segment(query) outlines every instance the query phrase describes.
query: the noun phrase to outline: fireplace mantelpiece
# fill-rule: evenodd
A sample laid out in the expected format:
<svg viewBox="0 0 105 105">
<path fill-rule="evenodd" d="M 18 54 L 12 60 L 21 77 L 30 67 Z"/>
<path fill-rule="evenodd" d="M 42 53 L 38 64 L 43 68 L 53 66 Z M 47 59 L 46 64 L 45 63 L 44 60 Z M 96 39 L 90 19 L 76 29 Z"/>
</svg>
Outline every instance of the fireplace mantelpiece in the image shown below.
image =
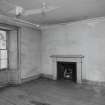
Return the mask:
<svg viewBox="0 0 105 105">
<path fill-rule="evenodd" d="M 77 64 L 77 83 L 81 83 L 82 81 L 82 59 L 85 57 L 81 55 L 53 55 L 51 56 L 52 60 L 52 64 L 53 78 L 55 80 L 57 80 L 57 63 L 58 61 L 71 62 L 76 62 Z"/>
</svg>

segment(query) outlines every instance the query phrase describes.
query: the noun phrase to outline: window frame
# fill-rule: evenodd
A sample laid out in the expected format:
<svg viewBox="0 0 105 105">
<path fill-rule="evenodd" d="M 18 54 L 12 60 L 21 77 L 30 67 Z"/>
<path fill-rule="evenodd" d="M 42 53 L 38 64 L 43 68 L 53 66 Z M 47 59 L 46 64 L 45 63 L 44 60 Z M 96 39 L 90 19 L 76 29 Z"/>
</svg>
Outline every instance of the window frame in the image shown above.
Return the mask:
<svg viewBox="0 0 105 105">
<path fill-rule="evenodd" d="M 6 60 L 7 60 L 7 67 L 5 68 L 1 68 L 1 62 L 0 65 L 0 71 L 7 70 L 8 70 L 9 66 L 9 55 L 8 42 L 9 44 L 8 40 L 9 36 L 8 38 L 9 32 L 10 31 L 3 29 L 0 28 L 0 31 L 5 31 L 6 33 L 6 41 L 5 39 L 6 43 L 6 49 L 0 49 L 0 52 L 2 50 L 6 50 L 7 52 L 7 59 L 3 59 Z M 0 56 L 0 62 L 2 60 Z"/>
</svg>

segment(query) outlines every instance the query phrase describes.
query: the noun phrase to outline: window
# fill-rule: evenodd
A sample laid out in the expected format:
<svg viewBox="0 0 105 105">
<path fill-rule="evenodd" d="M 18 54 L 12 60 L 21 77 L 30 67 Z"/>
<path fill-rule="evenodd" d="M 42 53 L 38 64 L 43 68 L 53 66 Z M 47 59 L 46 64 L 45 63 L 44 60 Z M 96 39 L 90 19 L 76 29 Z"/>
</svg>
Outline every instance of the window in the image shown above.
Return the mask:
<svg viewBox="0 0 105 105">
<path fill-rule="evenodd" d="M 8 59 L 7 52 L 7 32 L 3 30 L 0 30 L 0 70 L 6 70 L 8 67 L 8 62 L 7 57 Z"/>
</svg>

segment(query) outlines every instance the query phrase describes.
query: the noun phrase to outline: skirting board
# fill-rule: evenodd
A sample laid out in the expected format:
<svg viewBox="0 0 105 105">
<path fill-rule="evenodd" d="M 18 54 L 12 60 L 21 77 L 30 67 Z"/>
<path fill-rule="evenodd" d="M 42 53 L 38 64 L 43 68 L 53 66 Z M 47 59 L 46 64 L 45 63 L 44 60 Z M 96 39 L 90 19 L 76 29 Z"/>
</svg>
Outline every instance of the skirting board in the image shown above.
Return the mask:
<svg viewBox="0 0 105 105">
<path fill-rule="evenodd" d="M 29 81 L 37 79 L 42 77 L 43 78 L 49 79 L 53 80 L 53 75 L 47 74 L 41 74 L 43 73 L 36 75 L 31 77 L 25 78 L 21 80 L 21 83 L 29 82 Z M 82 80 L 82 84 L 85 85 L 99 86 L 105 87 L 105 82 L 100 82 L 87 80 Z"/>
<path fill-rule="evenodd" d="M 105 82 L 100 82 L 87 80 L 82 80 L 82 84 L 91 85 L 96 86 L 100 86 L 105 87 Z"/>
<path fill-rule="evenodd" d="M 49 79 L 53 80 L 53 75 L 48 74 L 44 74 L 42 73 L 40 77 Z"/>
<path fill-rule="evenodd" d="M 105 82 L 100 82 L 87 80 L 82 80 L 82 83 L 80 84 L 89 85 L 96 86 L 100 86 L 105 87 Z M 41 74 L 41 77 L 49 79 L 54 80 L 53 77 L 53 75 L 45 74 Z"/>
<path fill-rule="evenodd" d="M 21 78 L 21 83 L 29 82 L 30 81 L 41 78 L 45 78 L 53 80 L 53 76 L 48 74 L 44 74 L 40 73 L 40 74 L 30 77 L 22 79 Z"/>
<path fill-rule="evenodd" d="M 21 83 L 23 83 L 31 81 L 37 79 L 41 77 L 41 74 L 37 74 L 37 75 L 30 77 L 22 79 L 21 78 Z"/>
<path fill-rule="evenodd" d="M 21 79 L 21 83 L 20 84 L 31 81 L 36 79 L 43 78 L 52 79 L 53 81 L 53 77 L 54 76 L 50 75 L 46 74 L 48 75 L 44 74 L 40 73 L 40 74 L 30 77 Z"/>
</svg>

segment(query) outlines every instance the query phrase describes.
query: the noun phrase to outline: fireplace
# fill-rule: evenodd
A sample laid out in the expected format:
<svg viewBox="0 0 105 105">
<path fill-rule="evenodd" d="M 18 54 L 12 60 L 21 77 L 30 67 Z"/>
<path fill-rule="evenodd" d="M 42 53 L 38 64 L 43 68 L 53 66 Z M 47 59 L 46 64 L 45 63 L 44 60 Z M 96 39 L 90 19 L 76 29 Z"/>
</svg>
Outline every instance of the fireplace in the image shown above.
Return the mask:
<svg viewBox="0 0 105 105">
<path fill-rule="evenodd" d="M 61 79 L 66 80 L 71 80 L 75 82 L 76 82 L 77 78 L 77 77 L 76 73 L 77 75 L 76 71 L 76 62 L 68 62 L 58 61 L 57 64 L 57 80 L 63 80 Z"/>
<path fill-rule="evenodd" d="M 69 79 L 70 79 L 78 83 L 81 83 L 82 81 L 82 74 L 83 60 L 84 56 L 80 55 L 53 55 L 51 56 L 52 60 L 52 70 L 53 80 L 62 79 L 67 79 L 68 78 Z M 72 74 L 71 75 L 69 74 L 70 72 L 68 74 L 70 75 L 65 75 L 68 76 L 67 78 L 64 76 L 66 71 L 67 73 L 68 71 L 64 69 L 73 69 L 71 70 Z"/>
</svg>

